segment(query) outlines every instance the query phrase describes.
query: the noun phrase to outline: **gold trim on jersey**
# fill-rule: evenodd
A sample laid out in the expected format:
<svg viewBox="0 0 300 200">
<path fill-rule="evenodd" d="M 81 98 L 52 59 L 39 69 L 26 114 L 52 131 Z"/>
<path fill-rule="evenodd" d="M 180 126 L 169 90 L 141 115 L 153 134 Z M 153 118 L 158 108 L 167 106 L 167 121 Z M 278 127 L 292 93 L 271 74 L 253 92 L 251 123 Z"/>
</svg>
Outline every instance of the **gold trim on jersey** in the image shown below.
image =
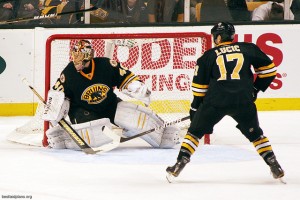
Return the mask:
<svg viewBox="0 0 300 200">
<path fill-rule="evenodd" d="M 263 66 L 256 69 L 254 70 L 257 71 L 262 71 L 270 69 L 275 67 L 275 65 L 276 64 L 272 63 L 271 64 L 267 66 Z"/>
<path fill-rule="evenodd" d="M 217 47 L 222 45 L 226 45 L 234 43 L 229 41 L 227 42 L 223 42 L 216 45 Z"/>
<path fill-rule="evenodd" d="M 92 63 L 92 67 L 91 72 L 87 74 L 82 71 L 80 71 L 80 74 L 86 78 L 90 80 L 92 79 L 94 75 L 95 65 L 93 58 L 91 61 Z"/>
<path fill-rule="evenodd" d="M 274 63 L 269 64 L 271 65 L 265 66 L 264 66 L 254 69 L 259 78 L 264 78 L 268 77 L 275 76 L 277 72 L 277 68 Z"/>
<path fill-rule="evenodd" d="M 208 85 L 203 85 L 195 83 L 192 83 L 191 89 L 193 93 L 194 96 L 198 96 L 202 97 L 205 96 L 208 88 Z"/>
<path fill-rule="evenodd" d="M 119 90 L 122 91 L 123 89 L 127 89 L 128 85 L 129 84 L 134 81 L 140 80 L 138 79 L 140 78 L 133 73 L 131 73 L 127 76 L 126 77 L 121 84 L 120 83 Z"/>
<path fill-rule="evenodd" d="M 276 76 L 277 72 L 276 71 L 268 74 L 262 74 L 264 75 L 258 74 L 259 79 L 260 78 L 266 78 L 267 77 Z"/>
</svg>

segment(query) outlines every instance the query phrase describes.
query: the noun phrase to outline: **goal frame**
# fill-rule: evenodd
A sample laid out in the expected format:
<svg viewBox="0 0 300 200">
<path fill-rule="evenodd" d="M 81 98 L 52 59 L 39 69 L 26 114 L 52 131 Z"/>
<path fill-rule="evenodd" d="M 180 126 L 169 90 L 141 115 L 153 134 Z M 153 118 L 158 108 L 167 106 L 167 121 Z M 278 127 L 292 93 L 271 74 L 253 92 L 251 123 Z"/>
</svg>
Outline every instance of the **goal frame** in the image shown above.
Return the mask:
<svg viewBox="0 0 300 200">
<path fill-rule="evenodd" d="M 211 36 L 204 32 L 178 32 L 174 33 L 168 32 L 162 32 L 160 33 L 116 33 L 94 34 L 54 34 L 48 37 L 46 41 L 45 58 L 45 92 L 44 96 L 47 100 L 47 94 L 50 89 L 51 85 L 51 63 L 52 59 L 51 58 L 52 42 L 56 40 L 66 40 L 87 39 L 117 39 L 115 38 L 122 39 L 147 39 L 152 38 L 156 39 L 161 38 L 170 38 L 193 37 L 205 38 L 206 50 L 212 48 L 212 43 Z M 204 144 L 210 144 L 210 139 L 207 134 L 204 138 Z M 44 135 L 42 143 L 44 147 L 48 145 L 47 139 Z M 49 123 L 45 121 L 44 126 L 44 130 L 47 130 L 49 127 Z"/>
</svg>

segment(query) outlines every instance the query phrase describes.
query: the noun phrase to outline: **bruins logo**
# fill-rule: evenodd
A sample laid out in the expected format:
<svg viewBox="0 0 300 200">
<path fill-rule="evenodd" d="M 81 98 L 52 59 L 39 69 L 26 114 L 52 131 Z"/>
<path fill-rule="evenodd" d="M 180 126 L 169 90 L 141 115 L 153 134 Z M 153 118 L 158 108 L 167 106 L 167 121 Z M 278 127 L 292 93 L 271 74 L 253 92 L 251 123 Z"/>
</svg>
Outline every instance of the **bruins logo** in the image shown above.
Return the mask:
<svg viewBox="0 0 300 200">
<path fill-rule="evenodd" d="M 100 103 L 107 98 L 107 94 L 110 89 L 107 85 L 101 84 L 95 84 L 91 86 L 90 86 L 84 90 L 81 96 L 81 100 L 89 102 L 87 103 L 89 104 L 98 104 Z"/>
</svg>

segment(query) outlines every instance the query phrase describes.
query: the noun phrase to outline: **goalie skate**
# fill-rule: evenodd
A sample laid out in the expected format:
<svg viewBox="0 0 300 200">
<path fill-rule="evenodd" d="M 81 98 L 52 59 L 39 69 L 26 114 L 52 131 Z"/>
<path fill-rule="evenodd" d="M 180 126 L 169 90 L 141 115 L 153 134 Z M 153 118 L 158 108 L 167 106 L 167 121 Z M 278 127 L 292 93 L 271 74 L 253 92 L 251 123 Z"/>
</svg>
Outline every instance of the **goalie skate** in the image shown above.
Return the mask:
<svg viewBox="0 0 300 200">
<path fill-rule="evenodd" d="M 169 183 L 173 182 L 174 178 L 178 176 L 185 166 L 186 164 L 190 162 L 190 159 L 186 157 L 182 157 L 180 161 L 179 159 L 175 164 L 174 166 L 169 167 L 168 166 L 166 170 L 168 174 L 167 175 L 166 177 Z"/>
</svg>

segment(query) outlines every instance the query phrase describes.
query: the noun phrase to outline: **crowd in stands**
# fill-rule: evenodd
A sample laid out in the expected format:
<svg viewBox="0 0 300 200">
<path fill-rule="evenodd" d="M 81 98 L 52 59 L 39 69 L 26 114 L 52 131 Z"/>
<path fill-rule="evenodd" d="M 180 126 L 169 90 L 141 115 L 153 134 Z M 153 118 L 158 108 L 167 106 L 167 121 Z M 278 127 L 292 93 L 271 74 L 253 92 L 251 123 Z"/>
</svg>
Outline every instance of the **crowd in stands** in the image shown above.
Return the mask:
<svg viewBox="0 0 300 200">
<path fill-rule="evenodd" d="M 90 0 L 90 6 L 97 6 L 97 10 L 90 12 L 90 23 L 177 23 L 184 22 L 184 0 Z M 259 0 L 190 0 L 190 22 L 204 22 L 227 21 L 237 21 L 284 20 L 284 0 L 261 1 Z M 4 21 L 22 18 L 29 18 L 35 16 L 76 11 L 85 9 L 84 0 L 0 0 L 0 21 Z M 62 15 L 52 19 L 36 20 L 29 20 L 21 23 L 25 24 L 29 23 L 60 24 L 73 24 L 84 23 L 84 13 L 75 14 Z M 293 15 L 290 19 L 294 19 L 299 20 L 300 12 L 300 0 L 291 0 L 291 5 L 290 10 Z"/>
<path fill-rule="evenodd" d="M 252 21 L 271 20 L 283 20 L 284 18 L 284 0 L 276 0 L 272 1 L 268 1 L 264 4 L 261 5 L 254 10 L 253 9 L 252 17 Z"/>
<path fill-rule="evenodd" d="M 39 15 L 39 0 L 0 0 L 0 20 L 9 20 L 17 17 L 19 18 L 23 18 L 32 16 Z"/>
</svg>

